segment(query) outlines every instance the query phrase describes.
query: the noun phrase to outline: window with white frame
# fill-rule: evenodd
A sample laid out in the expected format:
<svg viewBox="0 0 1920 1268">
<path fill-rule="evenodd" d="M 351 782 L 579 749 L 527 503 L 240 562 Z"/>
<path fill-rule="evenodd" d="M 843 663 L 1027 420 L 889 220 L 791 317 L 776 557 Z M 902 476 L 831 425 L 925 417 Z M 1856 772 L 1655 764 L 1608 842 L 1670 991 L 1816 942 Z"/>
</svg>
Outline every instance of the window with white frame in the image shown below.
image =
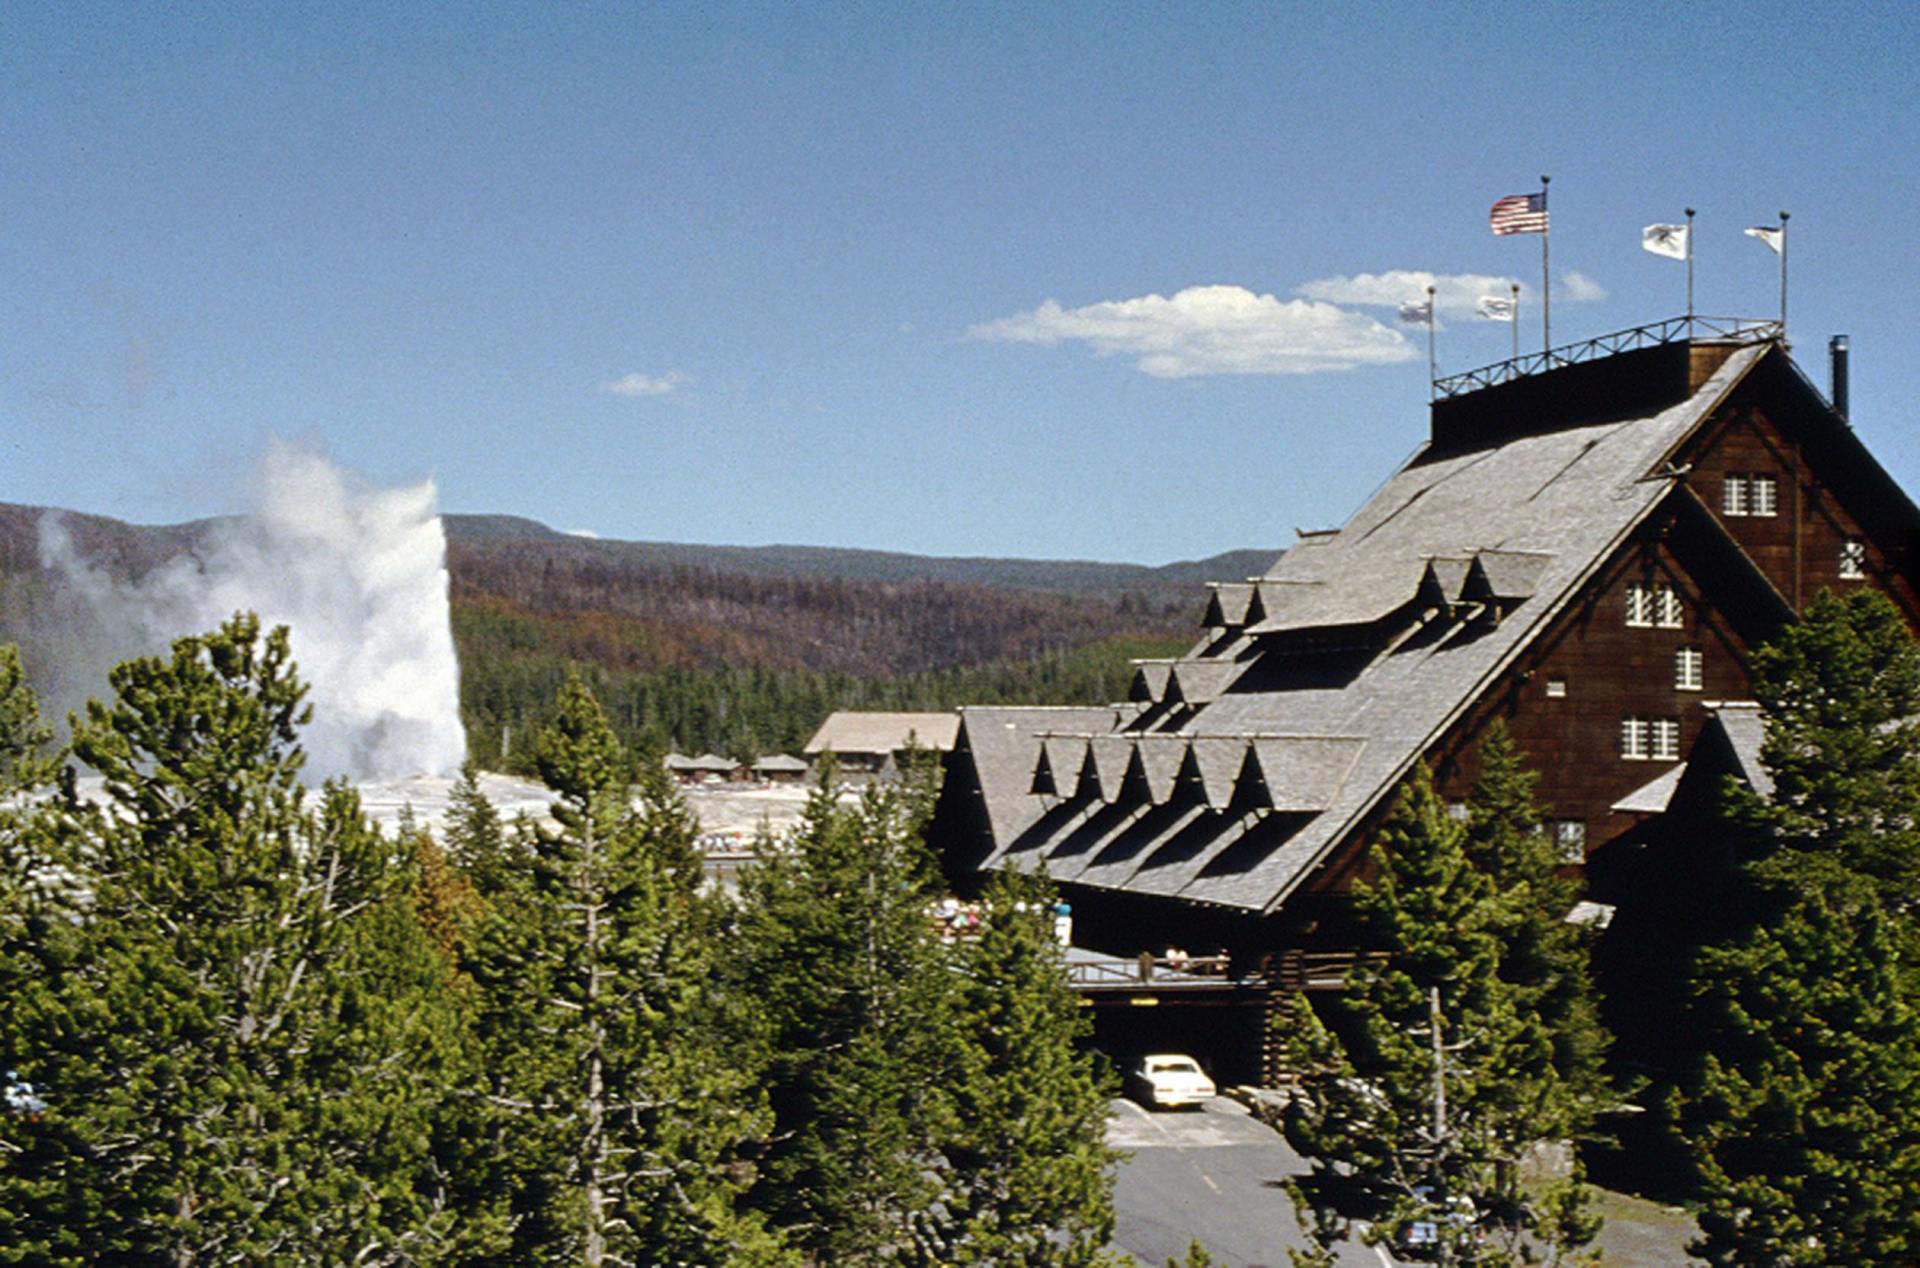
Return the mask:
<svg viewBox="0 0 1920 1268">
<path fill-rule="evenodd" d="M 1748 477 L 1744 475 L 1729 475 L 1724 478 L 1723 489 L 1723 514 L 1727 516 L 1736 516 L 1743 517 L 1750 514 L 1750 490 Z"/>
<path fill-rule="evenodd" d="M 1654 625 L 1660 628 L 1681 628 L 1683 624 L 1684 608 L 1679 596 L 1671 585 L 1661 584 L 1655 588 L 1654 603 Z"/>
<path fill-rule="evenodd" d="M 1678 760 L 1680 744 L 1680 722 L 1676 717 L 1656 718 L 1633 715 L 1622 718 L 1620 736 L 1620 750 L 1622 759 L 1666 761 Z"/>
<path fill-rule="evenodd" d="M 1581 820 L 1561 819 L 1554 822 L 1554 836 L 1562 861 L 1580 863 L 1585 861 L 1587 836 L 1585 822 Z"/>
<path fill-rule="evenodd" d="M 1630 627 L 1651 627 L 1653 620 L 1653 593 L 1651 587 L 1643 583 L 1628 583 L 1626 590 L 1626 605 L 1625 624 Z"/>
<path fill-rule="evenodd" d="M 1552 676 L 1547 679 L 1545 685 L 1545 693 L 1548 698 L 1561 699 L 1567 696 L 1567 680 L 1561 676 Z"/>
<path fill-rule="evenodd" d="M 1758 517 L 1775 517 L 1778 513 L 1778 482 L 1776 477 L 1771 475 L 1754 475 L 1752 479 L 1751 492 L 1751 514 Z"/>
<path fill-rule="evenodd" d="M 1675 658 L 1675 689 L 1687 691 L 1699 691 L 1703 689 L 1704 651 L 1698 647 L 1684 647 L 1677 650 Z"/>
<path fill-rule="evenodd" d="M 1839 576 L 1843 579 L 1856 580 L 1865 578 L 1866 551 L 1864 542 L 1857 539 L 1848 539 L 1842 544 L 1839 563 Z"/>
</svg>

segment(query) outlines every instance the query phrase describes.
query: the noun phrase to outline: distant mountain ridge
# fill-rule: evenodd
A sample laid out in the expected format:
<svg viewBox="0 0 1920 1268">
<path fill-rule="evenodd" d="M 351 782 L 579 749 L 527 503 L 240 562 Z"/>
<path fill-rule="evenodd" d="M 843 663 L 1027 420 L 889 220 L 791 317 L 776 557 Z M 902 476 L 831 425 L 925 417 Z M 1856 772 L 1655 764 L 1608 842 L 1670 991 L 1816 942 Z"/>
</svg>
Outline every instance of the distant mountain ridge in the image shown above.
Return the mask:
<svg viewBox="0 0 1920 1268">
<path fill-rule="evenodd" d="M 866 549 L 779 544 L 753 547 L 607 539 L 563 533 L 537 521 L 510 515 L 443 514 L 450 543 L 514 542 L 578 543 L 585 551 L 628 562 L 667 567 L 692 567 L 759 577 L 825 577 L 883 582 L 934 581 L 1069 593 L 1112 593 L 1124 590 L 1185 589 L 1211 581 L 1237 581 L 1266 572 L 1282 551 L 1239 548 L 1199 560 L 1179 561 L 1158 566 L 1097 561 L 961 556 L 934 556 Z"/>
<path fill-rule="evenodd" d="M 1234 549 L 1202 559 L 1155 565 L 1100 561 L 973 556 L 934 556 L 856 548 L 791 545 L 743 546 L 607 539 L 565 533 L 531 518 L 505 514 L 446 513 L 442 517 L 450 544 L 544 543 L 623 563 L 670 567 L 690 567 L 757 577 L 806 577 L 889 582 L 932 581 L 1078 594 L 1111 594 L 1126 590 L 1190 590 L 1211 581 L 1237 581 L 1264 573 L 1283 552 L 1278 549 Z M 29 572 L 39 568 L 38 521 L 49 512 L 61 517 L 80 552 L 97 562 L 138 572 L 198 545 L 223 516 L 159 525 L 143 525 L 69 509 L 0 502 L 0 572 Z"/>
<path fill-rule="evenodd" d="M 647 744 L 764 751 L 797 746 L 834 707 L 945 709 L 961 703 L 1102 703 L 1125 695 L 1130 657 L 1175 655 L 1197 639 L 1208 580 L 1236 581 L 1266 571 L 1281 551 L 1242 550 L 1157 567 L 1092 561 L 938 557 L 880 551 L 783 545 L 751 547 L 606 540 L 568 534 L 522 516 L 445 514 L 452 628 L 460 660 L 462 709 L 472 751 L 481 761 L 503 760 L 506 736 L 537 727 L 567 671 L 588 671 L 625 737 Z M 77 587 L 41 563 L 40 522 L 47 509 L 0 502 L 0 642 L 19 641 L 31 675 L 64 710 L 99 692 L 109 664 L 150 647 L 108 646 Z M 98 572 L 127 581 L 207 547 L 221 520 L 144 527 L 80 512 L 56 511 L 74 552 Z"/>
</svg>

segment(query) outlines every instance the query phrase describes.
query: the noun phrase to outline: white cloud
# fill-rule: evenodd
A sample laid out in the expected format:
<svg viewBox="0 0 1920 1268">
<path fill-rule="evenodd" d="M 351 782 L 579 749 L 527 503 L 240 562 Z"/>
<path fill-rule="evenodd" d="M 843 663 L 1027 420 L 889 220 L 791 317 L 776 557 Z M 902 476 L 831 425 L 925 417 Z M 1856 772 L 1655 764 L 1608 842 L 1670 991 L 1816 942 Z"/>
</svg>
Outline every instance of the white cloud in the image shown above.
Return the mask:
<svg viewBox="0 0 1920 1268">
<path fill-rule="evenodd" d="M 1427 286 L 1435 287 L 1436 312 L 1471 316 L 1482 296 L 1509 297 L 1516 278 L 1468 273 L 1443 275 L 1421 270 L 1390 270 L 1314 280 L 1297 287 L 1294 293 L 1305 298 L 1339 304 L 1397 308 L 1403 304 L 1424 302 Z M 1523 302 L 1532 297 L 1531 289 L 1522 283 L 1521 292 Z"/>
<path fill-rule="evenodd" d="M 672 370 L 663 375 L 650 375 L 637 372 L 629 373 L 619 378 L 601 383 L 598 388 L 604 393 L 631 398 L 666 396 L 692 383 L 691 377 L 677 370 Z"/>
<path fill-rule="evenodd" d="M 1226 374 L 1306 374 L 1415 360 L 1419 353 L 1402 334 L 1372 318 L 1323 302 L 1281 299 L 1227 284 L 1188 287 L 1169 297 L 1156 294 L 1068 309 L 1051 299 L 1031 311 L 974 326 L 967 333 L 970 338 L 1051 345 L 1067 340 L 1085 341 L 1098 355 L 1134 358 L 1139 369 L 1154 377 L 1179 378 Z"/>
<path fill-rule="evenodd" d="M 1575 302 L 1593 302 L 1607 299 L 1608 293 L 1602 285 L 1587 275 L 1578 271 L 1568 270 L 1562 273 L 1562 293 L 1567 300 Z"/>
<path fill-rule="evenodd" d="M 601 536 L 597 531 L 584 528 L 577 528 L 565 530 L 565 535 L 583 539 L 598 540 Z"/>
</svg>

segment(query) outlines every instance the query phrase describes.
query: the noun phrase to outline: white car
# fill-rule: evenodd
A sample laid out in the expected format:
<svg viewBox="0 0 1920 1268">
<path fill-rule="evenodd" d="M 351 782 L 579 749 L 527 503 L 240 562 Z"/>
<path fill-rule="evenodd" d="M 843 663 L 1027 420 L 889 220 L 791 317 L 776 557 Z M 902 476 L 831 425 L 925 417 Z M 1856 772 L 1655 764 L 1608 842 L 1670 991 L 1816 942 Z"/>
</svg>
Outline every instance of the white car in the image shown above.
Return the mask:
<svg viewBox="0 0 1920 1268">
<path fill-rule="evenodd" d="M 1193 1058 L 1182 1054 L 1151 1054 L 1139 1058 L 1127 1069 L 1126 1082 L 1128 1092 L 1149 1107 L 1172 1107 L 1201 1104 L 1217 1095 L 1216 1086 Z"/>
</svg>

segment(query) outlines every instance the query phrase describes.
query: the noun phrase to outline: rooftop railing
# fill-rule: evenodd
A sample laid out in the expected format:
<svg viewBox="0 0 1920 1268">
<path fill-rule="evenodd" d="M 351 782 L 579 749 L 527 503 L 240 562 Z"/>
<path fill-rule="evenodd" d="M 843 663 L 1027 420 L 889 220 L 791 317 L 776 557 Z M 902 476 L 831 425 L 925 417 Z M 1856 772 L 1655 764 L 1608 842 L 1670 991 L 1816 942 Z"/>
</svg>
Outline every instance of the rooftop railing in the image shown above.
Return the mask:
<svg viewBox="0 0 1920 1268">
<path fill-rule="evenodd" d="M 1607 334 L 1576 343 L 1499 362 L 1459 374 L 1433 379 L 1433 400 L 1442 400 L 1570 365 L 1620 353 L 1676 342 L 1703 342 L 1753 344 L 1782 338 L 1785 330 L 1780 321 L 1733 317 L 1692 316 L 1680 317 Z"/>
</svg>

